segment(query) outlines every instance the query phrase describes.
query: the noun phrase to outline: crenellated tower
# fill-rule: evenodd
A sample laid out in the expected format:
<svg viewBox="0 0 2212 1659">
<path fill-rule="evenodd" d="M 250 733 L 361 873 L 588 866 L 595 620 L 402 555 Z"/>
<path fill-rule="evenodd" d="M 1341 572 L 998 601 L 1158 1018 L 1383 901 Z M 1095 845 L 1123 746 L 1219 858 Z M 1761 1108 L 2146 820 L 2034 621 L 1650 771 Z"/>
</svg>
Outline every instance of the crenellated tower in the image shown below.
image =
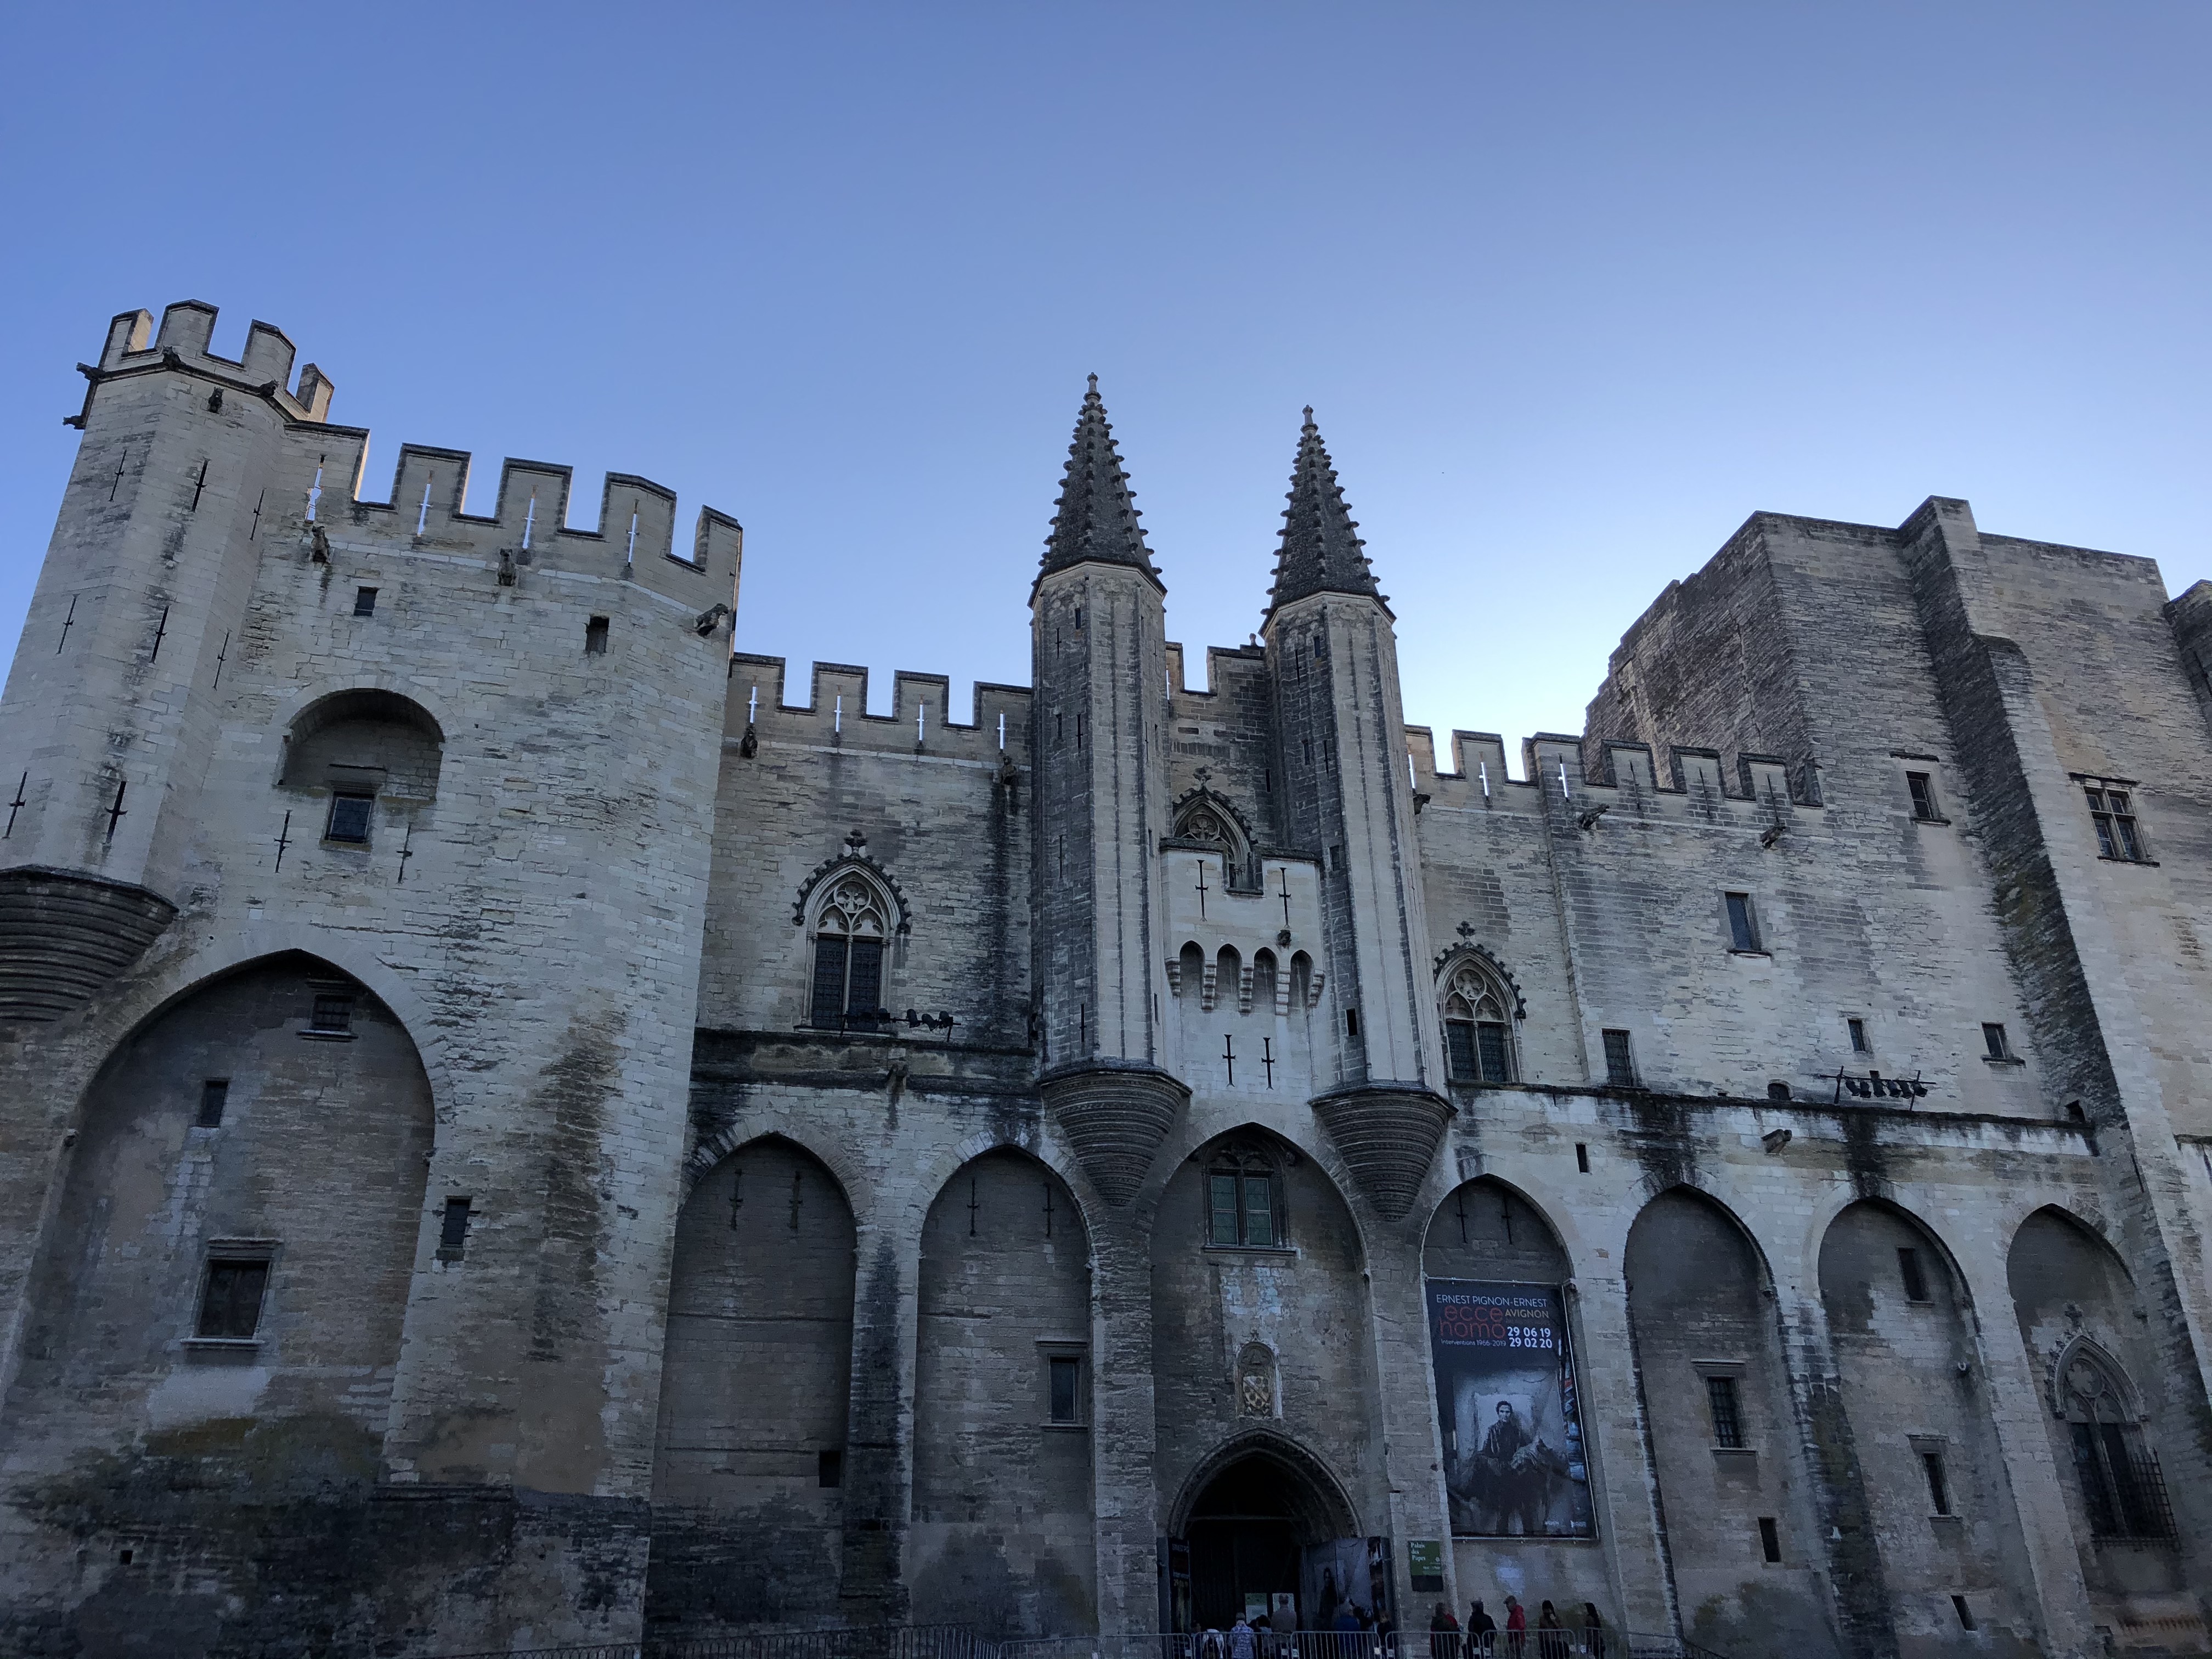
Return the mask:
<svg viewBox="0 0 2212 1659">
<path fill-rule="evenodd" d="M 176 913 L 179 882 L 216 738 L 216 692 L 239 647 L 251 586 L 275 517 L 269 497 L 289 426 L 323 419 L 332 387 L 311 364 L 290 386 L 295 349 L 280 331 L 256 320 L 237 362 L 210 353 L 216 308 L 186 301 L 167 307 L 157 335 L 143 309 L 113 317 L 81 412 L 69 420 L 84 434 L 6 689 L 5 829 L 0 860 L 0 1027 L 44 1024 L 81 1006 L 137 960 Z"/>
<path fill-rule="evenodd" d="M 1129 1200 L 1188 1091 L 1162 1067 L 1158 969 L 1165 929 L 1155 852 L 1166 830 L 1164 589 L 1144 541 L 1129 486 L 1093 375 L 1076 424 L 1061 494 L 1031 599 L 1035 701 L 1032 741 L 1036 802 L 1034 952 L 1043 1095 L 1100 1191 L 1117 1204 Z"/>
<path fill-rule="evenodd" d="M 1434 998 L 1393 623 L 1309 407 L 1300 439 L 1264 634 L 1273 669 L 1286 830 L 1292 842 L 1320 851 L 1329 1046 L 1316 1054 L 1316 1110 L 1370 1200 L 1389 1219 L 1404 1215 L 1424 1179 L 1452 1110 L 1437 1089 L 1443 1074 L 1441 1037 Z"/>
</svg>

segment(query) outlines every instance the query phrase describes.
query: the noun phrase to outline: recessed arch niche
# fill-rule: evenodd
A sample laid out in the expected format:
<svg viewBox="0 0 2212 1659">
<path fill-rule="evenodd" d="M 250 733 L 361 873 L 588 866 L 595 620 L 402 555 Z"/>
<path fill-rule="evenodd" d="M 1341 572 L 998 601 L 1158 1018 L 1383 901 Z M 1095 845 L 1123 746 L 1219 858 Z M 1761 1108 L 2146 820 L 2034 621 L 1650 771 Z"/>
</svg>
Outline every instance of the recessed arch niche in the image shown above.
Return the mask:
<svg viewBox="0 0 2212 1659">
<path fill-rule="evenodd" d="M 162 1492 L 161 1525 L 184 1559 L 202 1525 L 214 1528 L 212 1550 L 230 1550 L 246 1505 L 260 1528 L 310 1536 L 349 1488 L 361 1497 L 377 1480 L 410 1283 L 425 1236 L 425 1179 L 434 1139 L 433 1091 L 414 1042 L 398 1017 L 366 987 L 326 961 L 292 952 L 254 960 L 191 988 L 148 1019 L 111 1052 L 83 1097 L 53 1219 L 33 1268 L 21 1363 L 5 1405 L 11 1458 L 22 1476 L 60 1472 L 85 1445 L 113 1448 L 96 1475 L 77 1468 L 71 1481 L 115 1484 L 88 1512 L 142 1513 L 144 1492 Z M 286 1563 L 271 1559 L 260 1587 L 283 1588 Z M 136 1607 L 153 1618 L 162 1591 L 148 1588 Z"/>
<path fill-rule="evenodd" d="M 906 1568 L 916 1621 L 975 1623 L 1025 1636 L 1066 1635 L 1095 1627 L 1097 1550 L 1092 1500 L 1091 1295 L 1088 1237 L 1081 1213 L 1064 1181 L 1041 1161 L 1013 1148 L 998 1148 L 963 1164 L 935 1197 L 923 1224 L 919 1277 L 912 1522 Z"/>
<path fill-rule="evenodd" d="M 2033 1628 L 2033 1591 L 2016 1510 L 1994 1429 L 1966 1288 L 1942 1245 L 1909 1212 L 1879 1200 L 1863 1200 L 1843 1209 L 1823 1235 L 1818 1261 L 1820 1287 L 1836 1366 L 1836 1393 L 1847 1422 L 1858 1473 L 1856 1489 L 1844 1497 L 1862 1511 L 1850 1544 L 1878 1553 L 1884 1618 L 1899 1642 L 1912 1652 L 1978 1651 L 1984 1640 L 1963 1629 L 1950 1596 L 1965 1594 L 1978 1626 Z"/>
<path fill-rule="evenodd" d="M 646 1599 L 649 1620 L 708 1626 L 822 1616 L 838 1607 L 857 1233 L 850 1205 L 837 1179 L 811 1154 L 790 1141 L 770 1137 L 738 1146 L 696 1182 L 678 1217 L 671 1278 L 653 1478 L 653 1530 Z"/>
<path fill-rule="evenodd" d="M 1667 1516 L 1668 1556 L 1687 1638 L 1718 1650 L 1832 1655 L 1839 1650 L 1817 1567 L 1826 1536 L 1815 1526 L 1771 1288 L 1764 1261 L 1736 1217 L 1703 1192 L 1680 1186 L 1659 1194 L 1639 1212 L 1628 1234 L 1623 1264 L 1653 1468 Z M 1769 1522 L 1778 1561 L 1768 1560 Z"/>
</svg>

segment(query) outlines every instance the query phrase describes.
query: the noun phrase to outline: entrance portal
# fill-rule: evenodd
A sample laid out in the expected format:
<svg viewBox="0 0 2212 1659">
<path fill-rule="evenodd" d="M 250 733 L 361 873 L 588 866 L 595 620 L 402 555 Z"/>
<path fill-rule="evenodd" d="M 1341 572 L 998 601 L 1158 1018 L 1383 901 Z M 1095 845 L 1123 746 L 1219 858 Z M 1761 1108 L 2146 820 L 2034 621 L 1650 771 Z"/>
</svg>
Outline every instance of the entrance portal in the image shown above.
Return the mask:
<svg viewBox="0 0 2212 1659">
<path fill-rule="evenodd" d="M 1182 1631 L 1229 1628 L 1237 1619 L 1266 1616 L 1275 1631 L 1328 1628 L 1346 1601 L 1373 1615 L 1378 1595 L 1388 1596 L 1389 1575 L 1386 1541 L 1345 1536 L 1354 1524 L 1337 1494 L 1322 1491 L 1304 1474 L 1276 1457 L 1254 1451 L 1220 1468 L 1191 1504 L 1186 1521 L 1188 1576 L 1183 1583 L 1171 1583 L 1170 1605 L 1174 1626 Z"/>
</svg>

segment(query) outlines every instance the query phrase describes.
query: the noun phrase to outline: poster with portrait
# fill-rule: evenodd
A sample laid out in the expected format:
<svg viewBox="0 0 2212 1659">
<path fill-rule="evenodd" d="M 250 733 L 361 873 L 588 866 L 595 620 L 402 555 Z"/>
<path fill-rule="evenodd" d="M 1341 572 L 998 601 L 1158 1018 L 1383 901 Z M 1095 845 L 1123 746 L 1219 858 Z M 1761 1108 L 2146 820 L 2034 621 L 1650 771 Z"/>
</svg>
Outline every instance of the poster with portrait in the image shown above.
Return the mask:
<svg viewBox="0 0 2212 1659">
<path fill-rule="evenodd" d="M 1559 1289 L 1554 1285 L 1430 1279 L 1426 1289 L 1452 1534 L 1461 1537 L 1540 1535 L 1590 1537 L 1594 1523 L 1575 1373 Z"/>
</svg>

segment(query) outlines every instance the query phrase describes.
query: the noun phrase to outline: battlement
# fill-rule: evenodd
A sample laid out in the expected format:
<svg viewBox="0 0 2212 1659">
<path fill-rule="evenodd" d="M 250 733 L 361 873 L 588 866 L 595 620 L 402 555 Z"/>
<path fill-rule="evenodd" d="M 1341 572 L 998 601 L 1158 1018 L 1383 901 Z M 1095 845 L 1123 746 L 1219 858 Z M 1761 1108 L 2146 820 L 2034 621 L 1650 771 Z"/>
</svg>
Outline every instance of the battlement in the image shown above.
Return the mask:
<svg viewBox="0 0 2212 1659">
<path fill-rule="evenodd" d="M 963 723 L 951 719 L 951 678 L 939 674 L 895 670 L 892 711 L 888 716 L 867 713 L 868 669 L 861 666 L 819 662 L 813 665 L 808 704 L 787 702 L 787 659 L 740 653 L 732 656 L 725 740 L 742 741 L 750 727 L 756 741 L 889 755 L 934 757 L 998 764 L 1004 755 L 1020 766 L 1027 765 L 1032 689 L 979 681 L 974 684 L 970 720 Z"/>
<path fill-rule="evenodd" d="M 164 368 L 179 368 L 241 392 L 266 398 L 293 421 L 319 422 L 325 420 L 335 387 L 313 362 L 301 369 L 296 385 L 292 380 L 296 349 L 282 331 L 257 319 L 250 325 L 246 349 L 237 361 L 222 357 L 209 349 L 218 308 L 195 300 L 168 305 L 155 335 L 150 314 L 142 308 L 120 313 L 112 319 L 97 365 L 78 365 L 88 380 L 87 406 L 102 380 Z M 86 416 L 82 413 L 70 422 L 82 427 Z"/>
<path fill-rule="evenodd" d="M 1711 809 L 1725 802 L 1740 803 L 1767 813 L 1823 805 L 1817 768 L 1808 761 L 1794 769 L 1781 757 L 1739 752 L 1733 769 L 1725 766 L 1720 748 L 1670 744 L 1662 759 L 1641 742 L 1539 732 L 1522 743 L 1523 777 L 1516 781 L 1507 773 L 1505 740 L 1497 733 L 1456 730 L 1450 733 L 1451 769 L 1438 768 L 1434 732 L 1427 726 L 1406 727 L 1415 789 L 1450 807 L 1495 805 L 1527 811 L 1542 797 L 1571 802 L 1585 797 L 1608 806 L 1625 799 L 1646 803 L 1660 816 Z"/>
</svg>

